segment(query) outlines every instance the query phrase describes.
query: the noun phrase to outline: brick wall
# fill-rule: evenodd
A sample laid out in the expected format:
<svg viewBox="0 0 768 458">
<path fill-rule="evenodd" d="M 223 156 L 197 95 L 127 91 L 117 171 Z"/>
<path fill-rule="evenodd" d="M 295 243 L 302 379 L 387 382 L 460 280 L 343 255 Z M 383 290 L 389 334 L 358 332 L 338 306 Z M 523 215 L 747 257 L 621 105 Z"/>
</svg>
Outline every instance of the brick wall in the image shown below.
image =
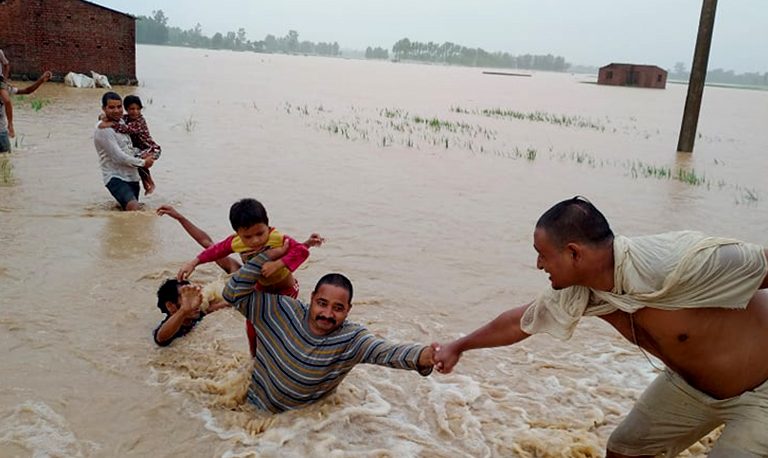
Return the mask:
<svg viewBox="0 0 768 458">
<path fill-rule="evenodd" d="M 606 85 L 632 86 L 664 89 L 666 84 L 667 76 L 667 72 L 655 66 L 619 64 L 614 64 L 600 68 L 598 76 L 598 84 Z M 634 81 L 631 81 L 631 73 L 633 73 Z"/>
<path fill-rule="evenodd" d="M 91 70 L 107 75 L 111 82 L 118 84 L 136 84 L 135 51 L 135 18 L 80 0 L 6 0 L 0 3 L 0 46 L 11 63 L 11 71 L 15 78 L 36 78 L 45 70 L 51 70 L 58 79 L 71 71 L 90 75 Z"/>
</svg>

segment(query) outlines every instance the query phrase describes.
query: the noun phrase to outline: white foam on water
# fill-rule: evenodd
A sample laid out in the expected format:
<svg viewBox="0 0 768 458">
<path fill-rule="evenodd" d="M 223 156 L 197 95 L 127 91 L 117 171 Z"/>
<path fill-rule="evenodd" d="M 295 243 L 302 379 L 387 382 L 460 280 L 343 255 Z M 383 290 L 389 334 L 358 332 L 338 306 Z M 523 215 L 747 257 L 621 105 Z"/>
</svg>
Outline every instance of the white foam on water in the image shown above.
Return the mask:
<svg viewBox="0 0 768 458">
<path fill-rule="evenodd" d="M 583 352 L 572 350 L 572 343 L 550 344 L 541 349 L 533 339 L 513 348 L 483 352 L 482 371 L 475 368 L 481 353 L 467 354 L 456 373 L 422 378 L 413 373 L 366 365 L 356 367 L 333 394 L 304 408 L 275 415 L 257 410 L 245 400 L 252 367 L 246 348 L 240 316 L 227 310 L 210 315 L 192 333 L 160 352 L 152 363 L 147 383 L 163 385 L 183 404 L 190 418 L 198 418 L 205 429 L 214 433 L 222 443 L 215 448 L 228 457 L 267 456 L 306 456 L 489 457 L 498 456 L 587 458 L 603 456 L 608 433 L 618 424 L 656 373 L 640 354 L 613 340 L 601 341 L 589 328 L 576 334 L 575 340 L 598 339 Z M 701 456 L 709 447 L 700 444 L 691 448 L 692 456 Z M 600 369 L 610 361 L 615 371 Z"/>
<path fill-rule="evenodd" d="M 4 414 L 0 420 L 0 444 L 7 443 L 19 446 L 31 452 L 34 458 L 61 457 L 84 457 L 89 456 L 98 451 L 101 447 L 93 442 L 79 439 L 71 429 L 65 418 L 44 402 L 29 400 L 18 405 Z"/>
</svg>

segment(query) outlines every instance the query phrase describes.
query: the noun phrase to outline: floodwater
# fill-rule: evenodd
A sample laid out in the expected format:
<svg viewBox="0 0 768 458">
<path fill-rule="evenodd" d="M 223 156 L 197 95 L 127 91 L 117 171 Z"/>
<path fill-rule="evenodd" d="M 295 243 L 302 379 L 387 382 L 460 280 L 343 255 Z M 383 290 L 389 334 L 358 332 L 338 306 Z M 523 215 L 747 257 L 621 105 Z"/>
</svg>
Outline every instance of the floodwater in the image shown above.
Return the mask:
<svg viewBox="0 0 768 458">
<path fill-rule="evenodd" d="M 331 397 L 304 409 L 275 416 L 253 411 L 243 402 L 249 364 L 242 319 L 229 310 L 217 312 L 169 348 L 156 348 L 150 334 L 161 318 L 153 297 L 159 283 L 199 250 L 174 220 L 152 214 L 157 205 L 172 204 L 216 239 L 229 235 L 228 205 L 248 195 L 265 202 L 273 225 L 298 238 L 319 231 L 328 240 L 297 273 L 305 300 L 318 277 L 331 270 L 347 273 L 357 294 L 350 318 L 393 340 L 426 342 L 450 340 L 533 298 L 548 280 L 536 267 L 531 233 L 537 217 L 555 202 L 581 193 L 605 212 L 617 233 L 633 235 L 689 228 L 766 244 L 768 92 L 706 88 L 694 155 L 677 155 L 675 149 L 686 87 L 672 84 L 665 90 L 601 87 L 578 75 L 538 73 L 529 78 L 483 75 L 480 69 L 140 46 L 137 52 L 140 87 L 116 89 L 143 97 L 147 121 L 164 154 L 152 170 L 158 187 L 140 214 L 119 213 L 102 182 L 91 138 L 103 92 L 47 84 L 32 97 L 45 103 L 37 112 L 29 100 L 16 100 L 18 146 L 10 157 L 13 182 L 0 190 L 0 456 L 110 456 L 559 457 L 601 457 L 608 436 L 656 372 L 641 353 L 600 320 L 586 318 L 570 342 L 535 335 L 515 347 L 467 352 L 453 374 L 427 377 L 373 366 L 358 366 Z M 208 283 L 220 274 L 206 265 L 193 278 Z M 698 443 L 690 452 L 701 457 L 708 446 Z M 496 110 L 506 116 L 485 116 L 483 110 Z"/>
</svg>

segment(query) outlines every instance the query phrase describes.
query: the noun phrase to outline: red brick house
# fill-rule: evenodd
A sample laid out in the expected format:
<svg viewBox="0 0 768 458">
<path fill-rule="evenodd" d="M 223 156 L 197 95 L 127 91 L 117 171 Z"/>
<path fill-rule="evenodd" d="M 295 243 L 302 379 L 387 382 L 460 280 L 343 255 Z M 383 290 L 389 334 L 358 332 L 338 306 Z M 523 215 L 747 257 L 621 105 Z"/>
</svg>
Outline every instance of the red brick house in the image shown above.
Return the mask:
<svg viewBox="0 0 768 458">
<path fill-rule="evenodd" d="M 667 71 L 657 66 L 651 65 L 640 65 L 617 63 L 612 63 L 599 69 L 598 80 L 598 84 L 605 85 L 631 86 L 664 89 L 667 81 Z"/>
<path fill-rule="evenodd" d="M 52 71 L 58 80 L 70 71 L 89 75 L 92 70 L 105 75 L 115 84 L 136 84 L 135 47 L 135 17 L 83 0 L 0 0 L 0 46 L 9 60 L 12 77 L 20 79 L 35 79 L 46 70 Z"/>
</svg>

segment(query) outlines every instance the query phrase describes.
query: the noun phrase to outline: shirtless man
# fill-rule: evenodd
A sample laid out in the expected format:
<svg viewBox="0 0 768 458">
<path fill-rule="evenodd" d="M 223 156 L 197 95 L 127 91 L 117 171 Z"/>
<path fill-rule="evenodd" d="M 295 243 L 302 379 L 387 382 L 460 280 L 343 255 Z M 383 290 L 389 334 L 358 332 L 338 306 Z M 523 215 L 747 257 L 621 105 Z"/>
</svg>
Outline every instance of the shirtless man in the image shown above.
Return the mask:
<svg viewBox="0 0 768 458">
<path fill-rule="evenodd" d="M 538 220 L 534 234 L 534 247 L 538 253 L 537 267 L 547 273 L 552 286 L 533 302 L 507 311 L 471 334 L 436 348 L 436 370 L 448 374 L 466 350 L 515 344 L 540 331 L 567 340 L 582 316 L 600 316 L 631 342 L 662 360 L 668 368 L 650 385 L 607 443 L 607 457 L 676 456 L 719 425 L 726 425 L 709 457 L 768 457 L 768 294 L 760 289 L 768 288 L 768 252 L 763 247 L 730 239 L 707 237 L 697 232 L 681 232 L 630 238 L 614 235 L 605 217 L 587 200 L 577 197 L 556 204 Z"/>
</svg>

